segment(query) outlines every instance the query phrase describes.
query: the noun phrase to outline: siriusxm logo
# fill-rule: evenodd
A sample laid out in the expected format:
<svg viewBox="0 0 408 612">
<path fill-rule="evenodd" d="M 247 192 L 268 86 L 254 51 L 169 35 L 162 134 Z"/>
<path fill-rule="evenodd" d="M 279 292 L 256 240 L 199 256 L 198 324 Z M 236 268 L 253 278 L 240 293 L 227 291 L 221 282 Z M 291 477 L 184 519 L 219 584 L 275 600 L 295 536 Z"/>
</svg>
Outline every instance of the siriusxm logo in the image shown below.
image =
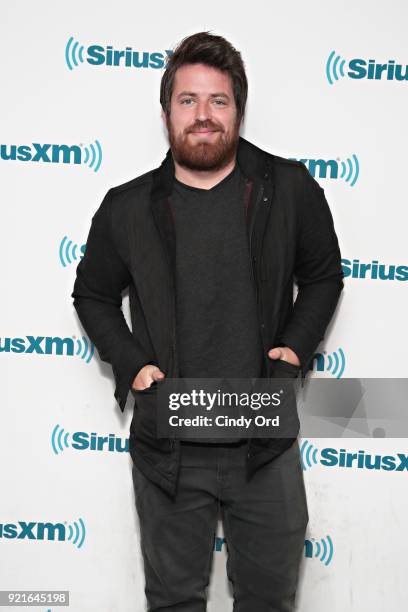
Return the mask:
<svg viewBox="0 0 408 612">
<path fill-rule="evenodd" d="M 405 81 L 408 80 L 408 65 L 399 64 L 394 60 L 390 60 L 386 63 L 378 63 L 373 59 L 366 60 L 361 58 L 354 58 L 348 61 L 343 58 L 333 50 L 328 57 L 325 70 L 327 81 L 332 85 L 341 78 L 348 77 L 352 79 L 387 80 Z M 349 69 L 345 72 L 345 65 Z"/>
<path fill-rule="evenodd" d="M 340 450 L 328 447 L 320 450 L 307 440 L 304 440 L 300 446 L 300 452 L 303 470 L 306 470 L 319 463 L 326 467 L 354 468 L 361 469 L 392 471 L 408 471 L 408 455 L 401 453 L 394 455 L 373 455 L 363 450 L 356 452 L 349 452 L 342 448 Z"/>
<path fill-rule="evenodd" d="M 354 186 L 359 176 L 360 168 L 359 162 L 357 156 L 354 154 L 343 162 L 340 158 L 332 159 L 312 159 L 291 157 L 290 159 L 302 162 L 307 168 L 309 172 L 314 178 L 318 178 L 338 180 L 342 180 L 349 184 L 349 186 Z"/>
<path fill-rule="evenodd" d="M 347 259 L 342 259 L 342 266 L 345 277 L 349 277 L 363 279 L 402 281 L 408 280 L 408 265 L 393 265 L 380 264 L 378 260 L 374 260 L 369 263 L 363 263 L 358 259 L 349 260 Z"/>
<path fill-rule="evenodd" d="M 90 434 L 86 432 L 80 431 L 74 432 L 72 435 L 58 424 L 57 424 L 51 432 L 51 446 L 54 454 L 58 454 L 66 449 L 71 448 L 78 450 L 100 451 L 117 452 L 129 452 L 129 438 L 123 439 L 113 434 L 106 436 L 98 435 L 94 432 Z"/>
<path fill-rule="evenodd" d="M 77 548 L 81 548 L 84 542 L 86 533 L 85 524 L 82 517 L 70 524 L 65 523 L 37 522 L 32 522 L 18 521 L 18 523 L 0 523 L 0 538 L 21 540 L 22 539 L 45 541 L 66 541 L 71 543 Z"/>
<path fill-rule="evenodd" d="M 324 564 L 327 566 L 332 561 L 334 550 L 332 538 L 328 535 L 318 541 L 313 538 L 305 540 L 305 558 L 317 558 Z M 223 545 L 227 543 L 225 537 L 216 536 L 214 539 L 214 548 L 215 552 L 221 552 Z"/>
<path fill-rule="evenodd" d="M 328 534 L 327 536 L 317 541 L 313 538 L 305 540 L 305 557 L 310 558 L 316 558 L 320 560 L 323 564 L 327 566 L 331 561 L 333 557 L 334 550 L 332 538 Z"/>
<path fill-rule="evenodd" d="M 65 235 L 61 241 L 59 247 L 59 259 L 62 266 L 65 267 L 70 264 L 77 261 L 82 258 L 85 252 L 86 246 L 85 242 L 81 247 L 76 243 L 71 240 Z"/>
<path fill-rule="evenodd" d="M 0 353 L 18 353 L 66 356 L 77 356 L 89 363 L 94 355 L 94 346 L 87 337 L 83 336 L 81 338 L 71 337 L 45 337 L 28 335 L 24 337 L 17 337 L 13 338 L 7 337 L 0 338 Z"/>
<path fill-rule="evenodd" d="M 80 164 L 85 165 L 97 172 L 101 166 L 102 158 L 102 149 L 99 141 L 95 139 L 95 144 L 92 143 L 88 146 L 84 146 L 82 142 L 78 145 L 32 143 L 32 145 L 0 144 L 0 159 L 4 161 L 13 161 L 74 164 Z"/>
<path fill-rule="evenodd" d="M 341 348 L 328 354 L 326 351 L 320 352 L 316 352 L 313 356 L 308 367 L 312 370 L 315 366 L 315 371 L 326 371 L 328 372 L 338 379 L 343 375 L 346 363 L 345 355 L 343 349 Z"/>
<path fill-rule="evenodd" d="M 159 52 L 155 52 L 134 50 L 128 46 L 120 50 L 115 48 L 111 45 L 102 45 L 94 44 L 86 47 L 77 41 L 71 36 L 68 40 L 65 50 L 65 60 L 69 70 L 72 70 L 80 64 L 85 62 L 94 66 L 99 66 L 103 65 L 113 67 L 136 68 L 148 68 L 159 69 L 164 67 L 166 56 L 172 55 L 173 51 L 165 49 L 165 54 Z"/>
</svg>

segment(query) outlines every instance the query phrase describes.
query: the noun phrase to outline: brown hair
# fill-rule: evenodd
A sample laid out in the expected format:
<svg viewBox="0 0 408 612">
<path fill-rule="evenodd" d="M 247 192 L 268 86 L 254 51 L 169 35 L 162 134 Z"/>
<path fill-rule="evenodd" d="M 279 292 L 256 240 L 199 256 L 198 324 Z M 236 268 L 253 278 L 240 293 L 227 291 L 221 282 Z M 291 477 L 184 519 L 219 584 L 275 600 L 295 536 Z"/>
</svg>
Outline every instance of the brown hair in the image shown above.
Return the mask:
<svg viewBox="0 0 408 612">
<path fill-rule="evenodd" d="M 160 103 L 166 115 L 170 115 L 170 104 L 174 83 L 175 74 L 178 68 L 185 64 L 201 63 L 218 69 L 229 74 L 231 78 L 237 112 L 238 123 L 244 116 L 248 87 L 244 64 L 240 53 L 223 37 L 211 34 L 207 31 L 197 33 L 182 39 L 176 47 L 171 55 L 167 57 L 165 71 L 161 79 L 160 92 Z"/>
</svg>

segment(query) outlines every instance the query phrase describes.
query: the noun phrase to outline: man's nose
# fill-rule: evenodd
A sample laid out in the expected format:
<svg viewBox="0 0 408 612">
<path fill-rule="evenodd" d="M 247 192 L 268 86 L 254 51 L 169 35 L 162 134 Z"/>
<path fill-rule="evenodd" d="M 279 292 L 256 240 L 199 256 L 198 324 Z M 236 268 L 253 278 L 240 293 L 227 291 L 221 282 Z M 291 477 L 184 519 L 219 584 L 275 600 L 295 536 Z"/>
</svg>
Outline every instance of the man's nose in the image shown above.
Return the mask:
<svg viewBox="0 0 408 612">
<path fill-rule="evenodd" d="M 208 101 L 198 101 L 196 106 L 196 110 L 195 119 L 198 121 L 203 122 L 211 119 L 211 108 Z"/>
</svg>

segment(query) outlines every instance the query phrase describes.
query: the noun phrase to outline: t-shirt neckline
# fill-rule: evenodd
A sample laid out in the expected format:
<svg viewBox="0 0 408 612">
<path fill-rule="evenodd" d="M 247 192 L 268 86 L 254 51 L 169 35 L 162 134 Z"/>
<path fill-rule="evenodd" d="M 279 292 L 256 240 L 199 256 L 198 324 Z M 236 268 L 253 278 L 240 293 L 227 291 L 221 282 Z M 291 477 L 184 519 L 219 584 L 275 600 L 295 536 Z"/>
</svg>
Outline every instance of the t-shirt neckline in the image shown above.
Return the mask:
<svg viewBox="0 0 408 612">
<path fill-rule="evenodd" d="M 212 194 L 220 188 L 237 174 L 239 169 L 237 161 L 233 169 L 219 182 L 209 189 L 201 188 L 188 185 L 180 181 L 174 176 L 174 182 L 176 187 L 186 190 L 195 192 L 201 194 Z"/>
</svg>

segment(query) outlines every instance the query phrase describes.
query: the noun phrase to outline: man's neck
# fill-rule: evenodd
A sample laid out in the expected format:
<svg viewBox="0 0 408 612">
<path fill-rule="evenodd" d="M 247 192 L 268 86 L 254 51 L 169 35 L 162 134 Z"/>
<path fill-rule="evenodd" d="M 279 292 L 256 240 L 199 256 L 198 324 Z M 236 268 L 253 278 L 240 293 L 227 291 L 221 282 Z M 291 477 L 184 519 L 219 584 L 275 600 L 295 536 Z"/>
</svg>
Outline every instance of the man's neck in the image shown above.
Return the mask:
<svg viewBox="0 0 408 612">
<path fill-rule="evenodd" d="M 181 182 L 190 186 L 203 189 L 210 189 L 217 184 L 230 173 L 231 173 L 235 166 L 236 162 L 236 157 L 234 157 L 226 166 L 219 170 L 213 171 L 194 171 L 181 166 L 174 160 L 175 170 L 175 177 Z"/>
</svg>

